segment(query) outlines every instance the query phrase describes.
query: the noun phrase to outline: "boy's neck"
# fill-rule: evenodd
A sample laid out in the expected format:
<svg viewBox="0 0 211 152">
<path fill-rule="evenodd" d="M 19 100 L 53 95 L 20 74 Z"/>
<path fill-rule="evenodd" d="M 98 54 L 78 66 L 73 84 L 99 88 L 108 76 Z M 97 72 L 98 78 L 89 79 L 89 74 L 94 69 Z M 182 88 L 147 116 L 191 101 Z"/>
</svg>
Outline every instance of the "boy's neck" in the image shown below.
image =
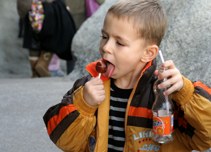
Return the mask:
<svg viewBox="0 0 211 152">
<path fill-rule="evenodd" d="M 114 80 L 114 84 L 118 87 L 122 89 L 130 89 L 134 88 L 135 85 L 138 80 L 139 79 L 140 79 L 142 71 L 145 66 L 146 65 L 140 64 L 141 65 L 137 66 L 136 70 L 135 70 L 128 75 Z"/>
</svg>

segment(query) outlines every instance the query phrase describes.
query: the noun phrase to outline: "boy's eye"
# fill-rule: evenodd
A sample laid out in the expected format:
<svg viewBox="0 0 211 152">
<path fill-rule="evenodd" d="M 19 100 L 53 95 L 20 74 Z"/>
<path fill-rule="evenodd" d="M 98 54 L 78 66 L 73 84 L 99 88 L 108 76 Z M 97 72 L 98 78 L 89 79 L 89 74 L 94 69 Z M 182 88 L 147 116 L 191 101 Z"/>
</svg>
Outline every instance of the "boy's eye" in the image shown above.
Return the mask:
<svg viewBox="0 0 211 152">
<path fill-rule="evenodd" d="M 102 40 L 103 39 L 107 39 L 108 38 L 104 35 L 101 35 Z"/>
<path fill-rule="evenodd" d="M 117 41 L 116 43 L 121 46 L 126 46 L 124 44 Z"/>
</svg>

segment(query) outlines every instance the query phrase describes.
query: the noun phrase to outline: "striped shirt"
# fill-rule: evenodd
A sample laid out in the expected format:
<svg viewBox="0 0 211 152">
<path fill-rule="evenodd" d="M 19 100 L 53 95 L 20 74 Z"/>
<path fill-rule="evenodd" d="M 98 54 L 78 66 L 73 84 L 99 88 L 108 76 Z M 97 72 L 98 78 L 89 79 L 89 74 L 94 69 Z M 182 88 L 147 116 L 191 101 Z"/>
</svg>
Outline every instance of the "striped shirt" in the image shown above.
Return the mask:
<svg viewBox="0 0 211 152">
<path fill-rule="evenodd" d="M 123 152 L 125 139 L 125 132 L 124 128 L 125 118 L 125 112 L 127 104 L 128 99 L 132 90 L 133 89 L 121 89 L 116 86 L 115 85 L 113 79 L 111 79 L 110 102 L 109 122 L 109 131 L 108 148 L 108 152 Z"/>
</svg>

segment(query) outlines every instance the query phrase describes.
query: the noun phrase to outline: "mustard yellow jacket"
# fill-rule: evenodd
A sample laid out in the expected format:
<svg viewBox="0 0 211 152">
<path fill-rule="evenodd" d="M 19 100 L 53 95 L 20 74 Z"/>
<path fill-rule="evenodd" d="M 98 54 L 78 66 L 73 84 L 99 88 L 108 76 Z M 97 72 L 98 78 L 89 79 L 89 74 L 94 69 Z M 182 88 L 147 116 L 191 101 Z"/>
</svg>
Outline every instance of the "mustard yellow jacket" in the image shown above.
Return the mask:
<svg viewBox="0 0 211 152">
<path fill-rule="evenodd" d="M 202 151 L 211 147 L 211 89 L 199 82 L 192 83 L 191 81 L 184 77 L 184 86 L 180 91 L 173 94 L 172 98 L 175 103 L 176 108 L 175 113 L 174 131 L 173 135 L 174 139 L 173 142 L 166 144 L 158 144 L 151 139 L 152 135 L 151 131 L 152 125 L 152 115 L 151 108 L 154 101 L 154 94 L 152 90 L 152 86 L 155 80 L 153 73 L 156 67 L 154 63 L 149 65 L 143 70 L 139 80 L 133 90 L 128 101 L 125 117 L 125 132 L 126 136 L 124 152 L 189 152 L 192 150 L 198 150 Z M 110 80 L 104 79 L 104 83 L 106 95 L 105 101 L 97 107 L 90 107 L 83 98 L 83 85 L 92 77 L 90 76 L 86 76 L 76 81 L 72 89 L 66 93 L 62 100 L 62 102 L 49 108 L 44 117 L 44 119 L 50 139 L 62 150 L 68 152 L 86 152 L 90 151 L 99 152 L 107 152 L 108 142 L 109 111 L 110 93 Z M 88 68 L 93 77 L 97 74 L 93 68 Z M 90 67 L 94 67 L 93 63 Z"/>
</svg>

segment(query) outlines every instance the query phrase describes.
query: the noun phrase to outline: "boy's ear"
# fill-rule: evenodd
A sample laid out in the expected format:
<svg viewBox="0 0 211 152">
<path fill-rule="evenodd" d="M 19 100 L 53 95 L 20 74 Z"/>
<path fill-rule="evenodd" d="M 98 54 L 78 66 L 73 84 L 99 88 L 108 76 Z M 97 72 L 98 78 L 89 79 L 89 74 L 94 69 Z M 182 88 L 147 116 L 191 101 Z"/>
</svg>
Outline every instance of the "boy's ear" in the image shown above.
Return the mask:
<svg viewBox="0 0 211 152">
<path fill-rule="evenodd" d="M 157 45 L 151 45 L 147 47 L 147 48 L 144 52 L 144 54 L 141 60 L 144 62 L 148 62 L 154 60 L 152 59 L 156 58 L 157 54 L 158 54 L 159 48 Z"/>
</svg>

